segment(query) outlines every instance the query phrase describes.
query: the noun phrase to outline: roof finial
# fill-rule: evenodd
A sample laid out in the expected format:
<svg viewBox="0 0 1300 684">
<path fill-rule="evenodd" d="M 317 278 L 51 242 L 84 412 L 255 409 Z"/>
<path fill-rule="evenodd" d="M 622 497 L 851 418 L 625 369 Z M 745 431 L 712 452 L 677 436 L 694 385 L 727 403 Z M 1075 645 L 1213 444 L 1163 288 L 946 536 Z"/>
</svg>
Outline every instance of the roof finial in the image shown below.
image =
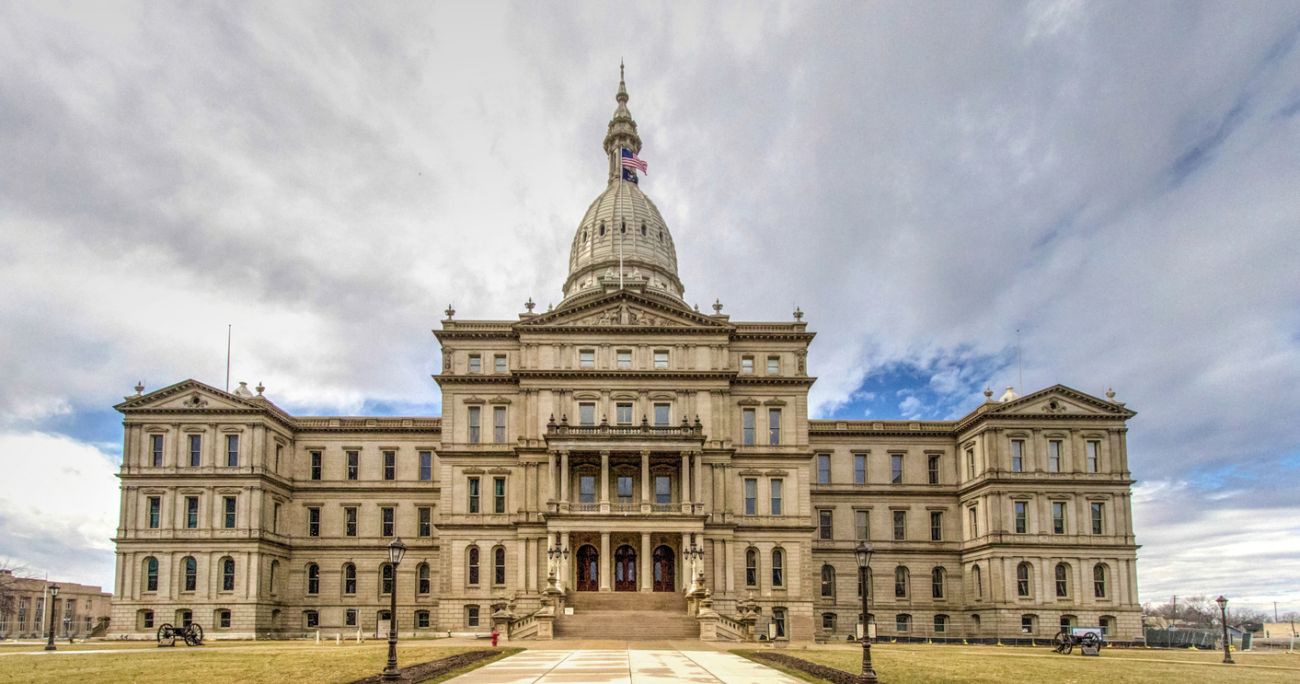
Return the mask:
<svg viewBox="0 0 1300 684">
<path fill-rule="evenodd" d="M 625 83 L 624 65 L 621 59 L 620 62 L 620 79 L 618 92 L 615 99 L 621 104 L 625 104 L 629 100 Z"/>
</svg>

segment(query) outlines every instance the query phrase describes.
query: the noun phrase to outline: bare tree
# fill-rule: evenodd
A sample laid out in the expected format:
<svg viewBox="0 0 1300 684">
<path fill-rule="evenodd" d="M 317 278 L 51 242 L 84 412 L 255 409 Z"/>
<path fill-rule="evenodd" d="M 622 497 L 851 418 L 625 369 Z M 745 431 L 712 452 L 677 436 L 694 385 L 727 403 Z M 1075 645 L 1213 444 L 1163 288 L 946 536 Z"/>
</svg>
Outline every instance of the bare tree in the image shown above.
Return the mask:
<svg viewBox="0 0 1300 684">
<path fill-rule="evenodd" d="M 15 563 L 8 559 L 0 559 L 0 622 L 6 622 L 16 613 L 17 591 L 17 580 L 25 577 L 27 573 L 27 567 Z"/>
</svg>

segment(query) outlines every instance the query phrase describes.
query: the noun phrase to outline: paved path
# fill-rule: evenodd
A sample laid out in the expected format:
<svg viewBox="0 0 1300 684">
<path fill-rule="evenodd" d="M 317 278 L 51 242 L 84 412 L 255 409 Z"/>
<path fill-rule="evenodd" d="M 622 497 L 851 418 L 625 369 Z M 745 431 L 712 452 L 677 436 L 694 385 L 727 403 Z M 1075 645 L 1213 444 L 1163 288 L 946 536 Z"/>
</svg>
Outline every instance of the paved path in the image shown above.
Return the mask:
<svg viewBox="0 0 1300 684">
<path fill-rule="evenodd" d="M 676 682 L 742 684 L 804 684 L 778 671 L 734 654 L 710 650 L 589 650 L 529 650 L 485 666 L 449 681 L 460 684 L 551 684 L 579 682 L 597 684 L 613 683 L 632 684 L 669 683 Z"/>
</svg>

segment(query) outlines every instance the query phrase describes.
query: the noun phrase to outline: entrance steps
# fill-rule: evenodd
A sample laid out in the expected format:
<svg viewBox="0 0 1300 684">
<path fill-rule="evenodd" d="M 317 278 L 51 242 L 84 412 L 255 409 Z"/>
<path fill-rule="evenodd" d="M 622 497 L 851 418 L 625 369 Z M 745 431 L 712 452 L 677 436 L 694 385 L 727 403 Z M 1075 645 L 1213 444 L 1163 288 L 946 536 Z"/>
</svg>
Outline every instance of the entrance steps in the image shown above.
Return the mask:
<svg viewBox="0 0 1300 684">
<path fill-rule="evenodd" d="M 576 612 L 601 610 L 670 611 L 685 615 L 686 601 L 684 594 L 677 592 L 587 592 L 571 591 L 566 598 L 566 605 L 573 607 Z"/>
<path fill-rule="evenodd" d="M 684 595 L 674 592 L 573 592 L 569 596 L 567 605 L 574 607 L 574 614 L 562 617 L 554 623 L 554 638 L 560 639 L 611 640 L 685 640 L 699 638 L 699 627 L 696 619 L 686 614 L 686 603 Z"/>
</svg>

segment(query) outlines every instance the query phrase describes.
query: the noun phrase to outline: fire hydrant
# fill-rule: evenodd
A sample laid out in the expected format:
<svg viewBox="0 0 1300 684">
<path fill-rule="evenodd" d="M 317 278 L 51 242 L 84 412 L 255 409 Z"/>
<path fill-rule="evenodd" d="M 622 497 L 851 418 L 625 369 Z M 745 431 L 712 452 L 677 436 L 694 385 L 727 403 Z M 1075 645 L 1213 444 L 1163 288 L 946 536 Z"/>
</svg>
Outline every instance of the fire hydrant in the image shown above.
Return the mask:
<svg viewBox="0 0 1300 684">
<path fill-rule="evenodd" d="M 499 633 L 498 628 L 494 627 L 491 633 L 491 643 L 492 647 L 498 647 Z"/>
</svg>

